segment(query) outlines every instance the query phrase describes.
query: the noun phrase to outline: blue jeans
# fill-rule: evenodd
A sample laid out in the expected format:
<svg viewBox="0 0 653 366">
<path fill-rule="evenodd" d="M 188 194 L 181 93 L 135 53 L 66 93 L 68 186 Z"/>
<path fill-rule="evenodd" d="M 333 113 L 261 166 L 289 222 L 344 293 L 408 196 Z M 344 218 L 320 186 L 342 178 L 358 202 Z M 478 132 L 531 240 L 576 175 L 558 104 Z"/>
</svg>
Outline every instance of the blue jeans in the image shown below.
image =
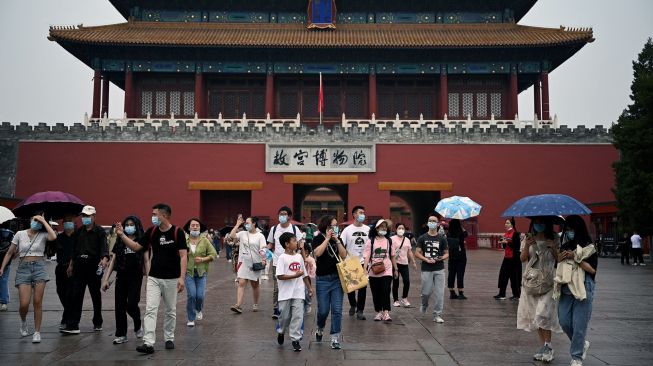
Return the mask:
<svg viewBox="0 0 653 366">
<path fill-rule="evenodd" d="M 8 263 L 5 268 L 3 274 L 0 278 L 0 304 L 8 304 L 10 299 L 9 289 L 8 284 L 10 273 L 11 262 L 8 262 Z"/>
<path fill-rule="evenodd" d="M 226 244 L 225 246 L 226 254 L 227 259 L 230 260 L 232 259 L 232 253 L 233 249 L 231 245 Z"/>
<path fill-rule="evenodd" d="M 207 274 L 199 276 L 196 271 L 193 276 L 186 274 L 185 281 L 187 296 L 187 304 L 186 308 L 189 321 L 194 321 L 196 318 L 196 313 L 202 311 L 205 292 Z"/>
<path fill-rule="evenodd" d="M 558 312 L 559 322 L 563 330 L 571 341 L 570 352 L 572 359 L 581 360 L 586 337 L 586 333 L 592 312 L 592 306 L 595 283 L 589 275 L 585 276 L 585 286 L 587 297 L 585 300 L 581 301 L 575 298 L 571 293 L 567 285 L 563 285 L 561 289 L 561 294 L 558 307 Z"/>
<path fill-rule="evenodd" d="M 317 325 L 319 329 L 324 329 L 327 317 L 331 311 L 331 324 L 330 333 L 334 339 L 339 336 L 341 332 L 342 313 L 343 293 L 338 273 L 316 277 L 316 296 L 318 304 L 317 317 Z"/>
</svg>

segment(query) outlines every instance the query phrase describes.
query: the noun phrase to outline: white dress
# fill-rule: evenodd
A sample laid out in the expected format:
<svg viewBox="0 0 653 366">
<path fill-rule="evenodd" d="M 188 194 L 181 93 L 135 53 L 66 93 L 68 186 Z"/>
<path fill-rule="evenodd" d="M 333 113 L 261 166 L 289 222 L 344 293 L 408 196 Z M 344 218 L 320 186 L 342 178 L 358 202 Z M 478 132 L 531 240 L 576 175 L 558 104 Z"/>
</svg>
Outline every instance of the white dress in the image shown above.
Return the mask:
<svg viewBox="0 0 653 366">
<path fill-rule="evenodd" d="M 528 294 L 522 285 L 521 294 L 518 307 L 517 316 L 517 329 L 521 329 L 527 331 L 535 331 L 539 328 L 559 333 L 562 332 L 558 318 L 558 302 L 552 298 L 553 288 L 548 292 L 542 295 L 536 296 Z M 549 268 L 553 273 L 556 261 L 552 251 L 546 248 L 546 241 L 537 241 L 537 246 L 540 253 L 540 259 L 544 262 L 545 268 Z M 529 254 L 531 258 L 535 255 L 535 246 L 529 247 Z M 559 242 L 556 237 L 554 245 L 559 246 Z"/>
<path fill-rule="evenodd" d="M 264 235 L 260 233 L 253 234 L 245 231 L 241 231 L 237 235 L 240 243 L 239 248 L 237 278 L 255 281 L 259 280 L 262 271 L 253 271 L 251 268 L 254 262 L 261 262 L 267 246 Z"/>
</svg>

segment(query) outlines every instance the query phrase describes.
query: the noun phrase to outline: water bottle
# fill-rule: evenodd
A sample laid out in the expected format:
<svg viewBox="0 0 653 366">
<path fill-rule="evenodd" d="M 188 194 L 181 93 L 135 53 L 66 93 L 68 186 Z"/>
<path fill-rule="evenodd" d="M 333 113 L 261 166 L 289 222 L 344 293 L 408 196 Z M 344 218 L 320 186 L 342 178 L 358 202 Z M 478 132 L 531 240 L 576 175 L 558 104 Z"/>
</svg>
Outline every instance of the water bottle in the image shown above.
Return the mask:
<svg viewBox="0 0 653 366">
<path fill-rule="evenodd" d="M 103 269 L 102 265 L 98 265 L 98 269 L 96 271 L 96 275 L 101 276 L 103 274 L 104 268 Z"/>
</svg>

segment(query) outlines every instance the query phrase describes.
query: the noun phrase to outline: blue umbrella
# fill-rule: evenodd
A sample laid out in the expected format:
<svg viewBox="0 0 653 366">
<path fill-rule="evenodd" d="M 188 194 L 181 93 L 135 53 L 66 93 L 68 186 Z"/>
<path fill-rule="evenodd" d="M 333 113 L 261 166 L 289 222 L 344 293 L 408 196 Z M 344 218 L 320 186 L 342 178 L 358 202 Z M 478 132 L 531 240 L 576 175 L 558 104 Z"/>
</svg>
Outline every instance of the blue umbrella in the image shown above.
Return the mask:
<svg viewBox="0 0 653 366">
<path fill-rule="evenodd" d="M 569 196 L 560 194 L 542 194 L 522 198 L 511 205 L 507 210 L 503 212 L 502 217 L 523 217 L 546 216 L 570 215 L 574 214 L 579 215 L 586 215 L 591 214 L 591 210 L 582 203 L 575 199 Z"/>
<path fill-rule="evenodd" d="M 467 197 L 453 196 L 451 197 L 445 198 L 439 201 L 435 208 L 435 211 L 446 218 L 464 220 L 472 217 L 479 216 L 482 206 Z"/>
</svg>

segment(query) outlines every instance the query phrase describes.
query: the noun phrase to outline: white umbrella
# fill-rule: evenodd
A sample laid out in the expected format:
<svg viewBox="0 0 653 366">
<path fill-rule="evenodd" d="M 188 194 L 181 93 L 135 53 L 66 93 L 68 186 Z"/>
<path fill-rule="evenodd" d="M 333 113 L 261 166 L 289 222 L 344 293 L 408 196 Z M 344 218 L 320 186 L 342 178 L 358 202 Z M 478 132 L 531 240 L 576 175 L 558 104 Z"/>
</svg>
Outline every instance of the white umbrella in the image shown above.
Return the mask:
<svg viewBox="0 0 653 366">
<path fill-rule="evenodd" d="M 5 222 L 16 218 L 12 211 L 7 208 L 3 206 L 0 206 L 0 224 L 4 223 Z"/>
</svg>

